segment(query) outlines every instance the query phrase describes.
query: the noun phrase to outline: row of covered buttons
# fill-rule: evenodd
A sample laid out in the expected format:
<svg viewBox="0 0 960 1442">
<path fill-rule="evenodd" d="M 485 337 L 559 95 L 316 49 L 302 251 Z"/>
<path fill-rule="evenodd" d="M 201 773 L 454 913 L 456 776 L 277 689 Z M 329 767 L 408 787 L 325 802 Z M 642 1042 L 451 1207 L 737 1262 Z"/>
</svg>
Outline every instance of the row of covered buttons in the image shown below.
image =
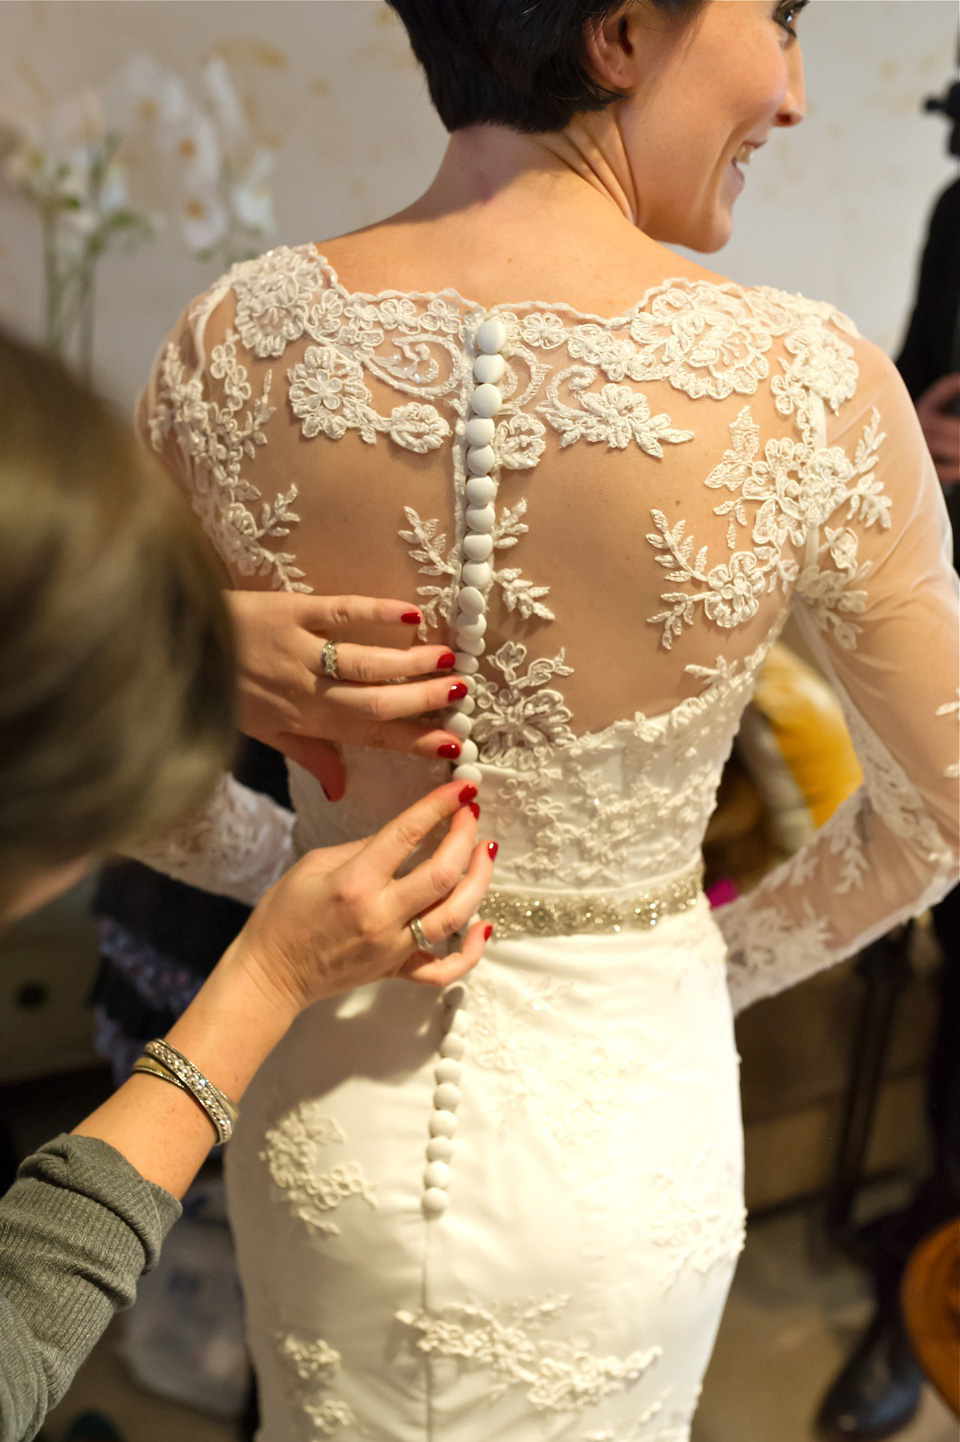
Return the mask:
<svg viewBox="0 0 960 1442">
<path fill-rule="evenodd" d="M 470 415 L 465 425 L 465 507 L 462 559 L 455 623 L 456 669 L 467 685 L 467 693 L 445 717 L 444 724 L 461 741 L 461 755 L 453 777 L 479 786 L 483 776 L 477 765 L 478 747 L 472 739 L 475 678 L 485 646 L 487 597 L 493 582 L 493 539 L 497 490 L 494 418 L 503 406 L 499 385 L 507 366 L 502 353 L 508 336 L 504 321 L 494 316 L 483 321 L 476 331 L 473 376 L 476 383 L 470 399 Z M 465 990 L 459 984 L 446 992 L 447 1026 L 435 1068 L 435 1084 L 422 1202 L 427 1217 L 440 1216 L 447 1208 L 457 1109 L 461 1100 L 460 1079 L 469 1017 L 464 1008 Z"/>
<path fill-rule="evenodd" d="M 439 1058 L 435 1066 L 435 1085 L 425 1172 L 422 1204 L 426 1215 L 436 1217 L 447 1209 L 454 1134 L 457 1129 L 457 1111 L 461 1098 L 460 1082 L 462 1060 L 466 1047 L 465 1036 L 469 1026 L 469 1016 L 464 1007 L 465 993 L 463 986 L 457 985 L 448 989 L 444 999 L 447 1010 L 445 1034 L 439 1046 Z"/>
<path fill-rule="evenodd" d="M 493 581 L 493 538 L 497 490 L 494 416 L 501 410 L 502 396 L 498 384 L 505 374 L 506 363 L 502 353 L 507 339 L 506 325 L 494 315 L 481 323 L 475 335 L 476 355 L 473 365 L 474 388 L 470 401 L 471 414 L 465 425 L 465 522 L 462 546 L 463 556 L 455 622 L 456 671 L 464 678 L 469 692 L 444 719 L 444 726 L 456 734 L 461 743 L 460 762 L 453 777 L 479 785 L 483 777 L 476 763 L 479 751 L 471 735 L 473 728 L 475 677 L 485 646 L 487 597 Z"/>
</svg>

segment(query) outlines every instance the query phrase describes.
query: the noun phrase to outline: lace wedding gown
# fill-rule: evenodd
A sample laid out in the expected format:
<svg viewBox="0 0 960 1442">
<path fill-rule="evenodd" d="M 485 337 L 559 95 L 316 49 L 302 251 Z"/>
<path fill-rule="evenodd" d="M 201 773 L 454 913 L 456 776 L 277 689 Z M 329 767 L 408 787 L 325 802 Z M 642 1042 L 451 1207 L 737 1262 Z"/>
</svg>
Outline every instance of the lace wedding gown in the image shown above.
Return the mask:
<svg viewBox="0 0 960 1442">
<path fill-rule="evenodd" d="M 455 293 L 352 293 L 311 245 L 243 262 L 188 310 L 157 361 L 140 412 L 145 433 L 186 492 L 237 586 L 405 596 L 418 584 L 426 636 L 454 642 L 471 692 L 449 717 L 465 746 L 456 774 L 482 782 L 483 831 L 501 843 L 494 886 L 483 909 L 498 925 L 481 966 L 445 996 L 392 981 L 310 1009 L 256 1077 L 228 1155 L 229 1190 L 267 1442 L 370 1438 L 393 1442 L 684 1442 L 742 1240 L 741 1135 L 732 1012 L 839 959 L 941 897 L 955 881 L 957 849 L 957 595 L 942 496 L 912 408 L 891 364 L 831 307 L 783 293 L 682 275 L 653 286 L 613 319 L 537 301 L 482 307 Z M 712 915 L 699 889 L 699 847 L 741 711 L 790 608 L 843 703 L 867 780 L 810 845 L 748 896 Z M 447 767 L 355 750 L 346 800 L 331 807 L 310 775 L 291 765 L 295 817 L 225 781 L 208 813 L 150 860 L 198 884 L 252 901 L 302 849 L 368 833 L 447 773 Z"/>
</svg>

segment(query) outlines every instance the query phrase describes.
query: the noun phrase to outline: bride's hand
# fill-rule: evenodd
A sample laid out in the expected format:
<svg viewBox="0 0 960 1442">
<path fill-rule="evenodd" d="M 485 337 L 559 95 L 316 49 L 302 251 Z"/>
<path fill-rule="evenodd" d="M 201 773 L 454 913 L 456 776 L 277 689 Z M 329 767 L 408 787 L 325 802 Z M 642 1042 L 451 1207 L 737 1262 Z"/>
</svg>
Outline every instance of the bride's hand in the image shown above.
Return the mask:
<svg viewBox="0 0 960 1442">
<path fill-rule="evenodd" d="M 462 976 L 478 962 L 493 928 L 481 921 L 468 928 L 459 951 L 440 957 L 417 950 L 409 922 L 418 917 L 428 944 L 434 948 L 467 924 L 490 882 L 496 846 L 490 842 L 477 843 L 476 789 L 453 781 L 430 793 L 368 840 L 309 852 L 265 894 L 227 956 L 257 983 L 267 1002 L 294 1015 L 314 1001 L 386 977 L 401 977 L 442 987 Z M 431 855 L 399 879 L 396 870 L 438 824 L 451 817 L 450 827 Z"/>
<path fill-rule="evenodd" d="M 339 800 L 345 789 L 345 769 L 336 742 L 409 753 L 431 759 L 455 760 L 461 746 L 456 736 L 440 727 L 405 719 L 444 708 L 463 694 L 461 680 L 450 672 L 454 656 L 449 647 L 435 645 L 393 649 L 337 643 L 338 680 L 325 678 L 320 660 L 330 631 L 358 624 L 388 624 L 407 632 L 421 620 L 417 608 L 405 602 L 350 596 L 329 597 L 277 592 L 229 591 L 224 594 L 235 626 L 238 656 L 238 724 L 241 731 L 277 749 L 317 776 L 330 800 Z"/>
</svg>

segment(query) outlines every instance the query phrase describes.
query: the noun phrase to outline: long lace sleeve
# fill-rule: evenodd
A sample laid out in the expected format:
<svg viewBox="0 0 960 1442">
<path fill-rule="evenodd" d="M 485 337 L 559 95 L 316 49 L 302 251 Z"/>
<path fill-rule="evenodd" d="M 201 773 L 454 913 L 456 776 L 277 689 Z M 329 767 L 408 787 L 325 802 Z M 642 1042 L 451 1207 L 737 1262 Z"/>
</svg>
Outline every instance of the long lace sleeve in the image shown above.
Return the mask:
<svg viewBox="0 0 960 1442">
<path fill-rule="evenodd" d="M 856 351 L 860 374 L 856 398 L 826 427 L 807 551 L 793 600 L 797 621 L 821 668 L 837 690 L 864 773 L 864 782 L 806 847 L 763 880 L 754 891 L 715 913 L 729 947 L 729 979 L 735 1010 L 784 988 L 857 951 L 895 925 L 938 901 L 958 880 L 958 711 L 958 578 L 951 565 L 951 537 L 944 499 L 911 402 L 889 360 L 863 342 Z"/>
<path fill-rule="evenodd" d="M 126 849 L 126 855 L 191 886 L 225 896 L 252 906 L 296 859 L 293 837 L 294 813 L 274 802 L 270 797 L 242 785 L 231 776 L 225 775 L 204 809 L 157 844 Z"/>
<path fill-rule="evenodd" d="M 246 787 L 226 773 L 204 809 L 157 844 L 126 849 L 128 856 L 189 885 L 252 905 L 294 861 L 293 814 L 264 794 Z M 155 453 L 172 481 L 192 500 L 197 510 L 196 454 L 205 445 L 220 454 L 209 440 L 203 441 L 210 414 L 217 410 L 194 319 L 195 306 L 186 311 L 160 349 L 135 411 L 134 427 L 143 447 Z M 203 491 L 209 510 L 216 511 L 217 493 Z M 217 294 L 212 292 L 201 307 L 205 316 L 216 302 Z M 171 373 L 179 379 L 180 392 L 171 393 Z M 211 545 L 211 564 L 219 564 Z M 187 425 L 187 411 L 195 424 Z"/>
</svg>

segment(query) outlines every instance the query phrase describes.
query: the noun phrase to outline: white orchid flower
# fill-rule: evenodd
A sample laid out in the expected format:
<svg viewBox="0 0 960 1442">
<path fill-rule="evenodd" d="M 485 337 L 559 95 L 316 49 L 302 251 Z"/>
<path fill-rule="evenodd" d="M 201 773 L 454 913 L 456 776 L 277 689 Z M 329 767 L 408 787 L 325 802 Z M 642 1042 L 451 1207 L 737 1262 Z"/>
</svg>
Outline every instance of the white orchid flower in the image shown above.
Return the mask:
<svg viewBox="0 0 960 1442">
<path fill-rule="evenodd" d="M 188 196 L 183 204 L 180 215 L 181 230 L 185 243 L 191 251 L 200 254 L 213 250 L 223 239 L 228 230 L 228 215 L 214 188 L 203 192 L 197 192 Z"/>
<path fill-rule="evenodd" d="M 118 79 L 110 88 L 111 107 L 121 128 L 128 129 L 138 126 L 170 127 L 181 123 L 191 107 L 186 86 L 179 75 L 162 67 L 151 56 L 137 55 L 130 59 Z"/>
<path fill-rule="evenodd" d="M 223 58 L 216 56 L 207 63 L 203 71 L 204 84 L 211 103 L 212 112 L 226 142 L 246 137 L 248 127 L 241 100 L 234 86 Z"/>
<path fill-rule="evenodd" d="M 243 228 L 259 235 L 272 234 L 276 227 L 276 221 L 272 195 L 267 185 L 267 181 L 275 166 L 275 154 L 271 151 L 262 147 L 257 149 L 246 171 L 231 187 L 231 205 L 236 219 Z"/>
</svg>

